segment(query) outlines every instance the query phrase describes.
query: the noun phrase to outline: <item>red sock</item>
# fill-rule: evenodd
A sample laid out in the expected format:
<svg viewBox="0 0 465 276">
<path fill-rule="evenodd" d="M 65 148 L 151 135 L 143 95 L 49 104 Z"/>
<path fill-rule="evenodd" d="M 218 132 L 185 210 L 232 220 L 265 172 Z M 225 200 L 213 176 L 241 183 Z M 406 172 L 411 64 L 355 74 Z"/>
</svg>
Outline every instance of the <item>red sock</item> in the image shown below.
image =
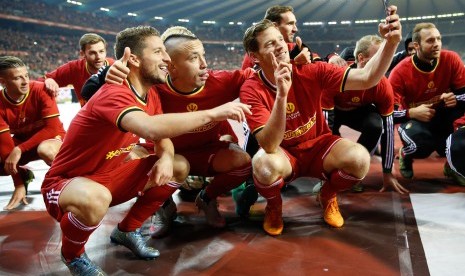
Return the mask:
<svg viewBox="0 0 465 276">
<path fill-rule="evenodd" d="M 323 200 L 328 200 L 331 198 L 336 196 L 337 192 L 347 190 L 356 184 L 360 182 L 363 178 L 360 179 L 350 175 L 339 169 L 340 170 L 334 170 L 330 175 L 329 179 L 323 186 L 321 190 L 321 196 Z"/>
<path fill-rule="evenodd" d="M 250 163 L 235 169 L 226 173 L 220 173 L 214 176 L 214 178 L 212 182 L 208 184 L 205 190 L 206 196 L 210 199 L 215 199 L 220 195 L 226 193 L 242 184 L 248 178 L 249 178 L 252 172 L 251 164 Z"/>
<path fill-rule="evenodd" d="M 22 185 L 24 185 L 24 182 L 22 178 L 21 177 L 20 173 L 18 173 L 14 175 L 11 175 L 15 187 Z"/>
<path fill-rule="evenodd" d="M 64 258 L 69 261 L 83 254 L 85 250 L 84 247 L 89 237 L 93 232 L 96 229 L 100 226 L 100 222 L 97 226 L 86 226 L 75 217 L 71 212 L 66 212 L 63 216 L 60 222 L 60 226 L 62 231 L 62 253 Z"/>
<path fill-rule="evenodd" d="M 270 185 L 265 185 L 261 183 L 254 177 L 254 183 L 257 191 L 267 200 L 267 204 L 274 205 L 272 206 L 282 205 L 281 190 L 281 189 L 284 185 L 284 181 L 282 177 L 281 177 L 276 181 Z"/>
<path fill-rule="evenodd" d="M 141 227 L 145 220 L 157 211 L 172 194 L 180 187 L 180 183 L 170 181 L 168 184 L 160 186 L 153 187 L 147 190 L 143 195 L 139 197 L 135 203 L 128 212 L 124 219 L 117 225 L 120 231 L 127 232 L 131 232 Z"/>
</svg>

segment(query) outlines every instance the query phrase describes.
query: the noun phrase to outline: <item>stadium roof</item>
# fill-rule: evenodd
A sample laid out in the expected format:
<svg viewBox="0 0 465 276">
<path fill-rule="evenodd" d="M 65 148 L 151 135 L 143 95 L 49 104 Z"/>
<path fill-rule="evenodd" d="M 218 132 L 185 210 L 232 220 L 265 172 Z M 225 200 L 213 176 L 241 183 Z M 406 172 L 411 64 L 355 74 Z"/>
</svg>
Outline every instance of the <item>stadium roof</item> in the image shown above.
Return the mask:
<svg viewBox="0 0 465 276">
<path fill-rule="evenodd" d="M 218 24 L 228 24 L 239 21 L 248 24 L 262 19 L 267 8 L 273 5 L 289 5 L 293 7 L 299 23 L 308 22 L 354 21 L 359 20 L 379 19 L 384 17 L 382 0 L 194 0 L 171 0 L 167 1 L 151 0 L 127 0 L 123 1 L 105 0 L 45 0 L 45 2 L 70 6 L 81 3 L 83 5 L 75 5 L 76 9 L 98 13 L 107 13 L 112 16 L 119 17 L 135 16 L 139 21 L 161 20 L 171 25 L 181 19 L 186 19 L 195 24 L 200 24 L 206 21 Z M 465 0 L 391 0 L 390 2 L 398 7 L 401 17 L 412 17 L 449 14 L 465 18 L 457 13 L 465 13 Z"/>
</svg>

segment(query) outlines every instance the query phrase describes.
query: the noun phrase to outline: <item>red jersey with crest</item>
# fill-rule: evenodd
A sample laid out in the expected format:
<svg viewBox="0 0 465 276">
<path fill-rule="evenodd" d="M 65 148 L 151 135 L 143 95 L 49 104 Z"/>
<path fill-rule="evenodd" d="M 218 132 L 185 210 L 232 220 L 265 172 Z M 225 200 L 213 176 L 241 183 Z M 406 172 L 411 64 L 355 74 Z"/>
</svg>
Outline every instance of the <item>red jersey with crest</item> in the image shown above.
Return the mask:
<svg viewBox="0 0 465 276">
<path fill-rule="evenodd" d="M 326 134 L 332 135 L 322 114 L 321 101 L 320 101 L 323 91 L 343 91 L 345 81 L 348 72 L 350 68 L 344 68 L 338 67 L 325 63 L 320 62 L 300 66 L 292 65 L 292 84 L 287 99 L 286 126 L 283 140 L 280 145 L 286 149 L 307 149 L 312 147 L 319 138 Z M 252 115 L 247 115 L 247 121 L 253 134 L 256 133 L 264 127 L 270 116 L 275 101 L 276 91 L 276 87 L 268 81 L 267 81 L 261 69 L 252 78 L 247 79 L 241 89 L 240 96 L 241 102 L 252 106 Z"/>
<path fill-rule="evenodd" d="M 394 96 L 392 87 L 387 78 L 383 77 L 377 86 L 364 90 L 349 90 L 342 93 L 333 94 L 329 93 L 324 93 L 322 96 L 322 101 L 323 109 L 330 110 L 336 108 L 340 110 L 347 111 L 353 110 L 359 107 L 365 106 L 373 103 L 377 108 L 378 112 L 383 116 L 388 116 L 392 114 L 394 110 Z"/>
<path fill-rule="evenodd" d="M 90 77 L 92 75 L 88 68 L 87 61 L 83 57 L 82 59 L 74 60 L 67 63 L 59 67 L 53 71 L 46 74 L 46 78 L 52 78 L 57 82 L 60 87 L 64 87 L 71 84 L 74 88 L 74 90 L 81 106 L 83 106 L 86 102 L 81 95 L 81 90 L 85 83 Z M 112 65 L 114 62 L 114 60 L 108 57 L 105 61 L 105 66 Z"/>
<path fill-rule="evenodd" d="M 58 138 L 64 138 L 65 132 L 62 123 L 58 120 L 59 112 L 55 99 L 48 95 L 43 82 L 30 81 L 28 92 L 22 101 L 17 103 L 10 98 L 5 90 L 1 90 L 0 101 L 0 133 L 9 131 L 17 142 L 21 142 L 18 145 L 23 152 L 27 151 L 37 146 L 43 141 L 47 139 Z"/>
<path fill-rule="evenodd" d="M 430 72 L 421 71 L 414 63 L 414 56 L 402 60 L 392 71 L 389 78 L 394 91 L 396 105 L 402 106 L 405 109 L 416 107 L 422 104 L 435 104 L 440 102 L 440 95 L 460 88 L 465 87 L 465 67 L 460 57 L 455 52 L 446 50 L 441 50 L 440 56 L 434 69 Z"/>
<path fill-rule="evenodd" d="M 204 86 L 200 87 L 189 93 L 180 92 L 173 87 L 168 76 L 166 84 L 157 85 L 161 102 L 165 113 L 170 113 L 191 112 L 199 110 L 207 110 L 235 100 L 239 97 L 240 88 L 244 81 L 253 74 L 253 70 L 250 68 L 243 71 L 240 70 L 232 71 L 208 70 L 209 76 Z M 193 149 L 217 141 L 222 134 L 231 134 L 229 123 L 226 120 L 221 122 L 211 122 L 185 134 L 171 139 L 177 152 L 178 151 Z"/>
<path fill-rule="evenodd" d="M 70 124 L 65 141 L 46 176 L 42 188 L 54 183 L 58 178 L 70 178 L 78 176 L 88 177 L 94 175 L 99 175 L 103 178 L 101 183 L 105 182 L 105 174 L 120 166 L 127 155 L 139 140 L 138 136 L 121 129 L 121 119 L 130 112 L 145 112 L 150 115 L 162 113 L 158 95 L 154 88 L 150 89 L 145 100 L 140 98 L 126 83 L 123 85 L 105 84 L 101 88 L 77 114 Z"/>
</svg>

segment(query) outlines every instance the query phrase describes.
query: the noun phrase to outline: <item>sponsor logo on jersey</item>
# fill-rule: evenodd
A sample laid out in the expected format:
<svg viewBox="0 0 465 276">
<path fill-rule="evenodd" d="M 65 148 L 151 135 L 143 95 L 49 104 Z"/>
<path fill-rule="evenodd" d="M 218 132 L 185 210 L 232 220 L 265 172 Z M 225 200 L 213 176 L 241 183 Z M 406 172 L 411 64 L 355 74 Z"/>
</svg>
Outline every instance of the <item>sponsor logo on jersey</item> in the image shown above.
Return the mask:
<svg viewBox="0 0 465 276">
<path fill-rule="evenodd" d="M 284 133 L 284 140 L 289 140 L 303 135 L 306 133 L 315 125 L 316 121 L 316 113 L 315 113 L 306 124 L 303 125 L 294 130 L 289 130 Z"/>
<path fill-rule="evenodd" d="M 120 156 L 121 154 L 130 152 L 135 146 L 135 144 L 132 144 L 124 148 L 122 148 L 115 150 L 109 151 L 106 155 L 106 160 L 112 159 L 112 158 Z"/>
</svg>

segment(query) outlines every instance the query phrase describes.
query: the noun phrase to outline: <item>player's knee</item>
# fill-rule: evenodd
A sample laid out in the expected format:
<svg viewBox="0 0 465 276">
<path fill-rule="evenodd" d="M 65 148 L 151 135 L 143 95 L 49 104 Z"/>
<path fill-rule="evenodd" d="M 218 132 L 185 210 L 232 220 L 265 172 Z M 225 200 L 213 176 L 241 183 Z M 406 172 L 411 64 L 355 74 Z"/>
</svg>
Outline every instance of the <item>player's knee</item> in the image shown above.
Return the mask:
<svg viewBox="0 0 465 276">
<path fill-rule="evenodd" d="M 268 183 L 272 183 L 281 176 L 283 170 L 284 170 L 282 162 L 280 162 L 279 158 L 276 158 L 276 155 L 272 155 L 264 153 L 262 154 L 259 152 L 254 156 L 252 161 L 253 167 L 253 173 L 255 178 L 259 181 L 264 184 Z"/>
<path fill-rule="evenodd" d="M 54 143 L 43 143 L 38 146 L 37 151 L 38 155 L 43 161 L 49 165 L 52 163 L 59 151 L 60 147 Z"/>
<path fill-rule="evenodd" d="M 85 196 L 79 209 L 81 210 L 84 216 L 86 221 L 86 225 L 90 226 L 98 224 L 103 218 L 108 210 L 111 203 L 112 199 L 111 193 L 106 188 L 98 191 L 91 191 Z"/>
<path fill-rule="evenodd" d="M 365 147 L 364 147 L 359 144 L 355 143 L 346 149 L 344 157 L 342 157 L 343 167 L 346 171 L 353 174 L 354 176 L 361 177 L 365 176 L 368 171 L 370 163 L 370 156 L 368 152 Z"/>
<path fill-rule="evenodd" d="M 173 175 L 174 181 L 178 182 L 182 182 L 186 179 L 188 175 L 190 170 L 190 166 L 188 161 L 183 157 L 176 154 L 173 169 Z"/>
<path fill-rule="evenodd" d="M 249 154 L 245 151 L 241 150 L 235 150 L 234 152 L 233 150 L 230 156 L 230 159 L 228 160 L 233 168 L 237 168 L 242 167 L 246 165 L 251 163 L 251 158 Z"/>
</svg>

